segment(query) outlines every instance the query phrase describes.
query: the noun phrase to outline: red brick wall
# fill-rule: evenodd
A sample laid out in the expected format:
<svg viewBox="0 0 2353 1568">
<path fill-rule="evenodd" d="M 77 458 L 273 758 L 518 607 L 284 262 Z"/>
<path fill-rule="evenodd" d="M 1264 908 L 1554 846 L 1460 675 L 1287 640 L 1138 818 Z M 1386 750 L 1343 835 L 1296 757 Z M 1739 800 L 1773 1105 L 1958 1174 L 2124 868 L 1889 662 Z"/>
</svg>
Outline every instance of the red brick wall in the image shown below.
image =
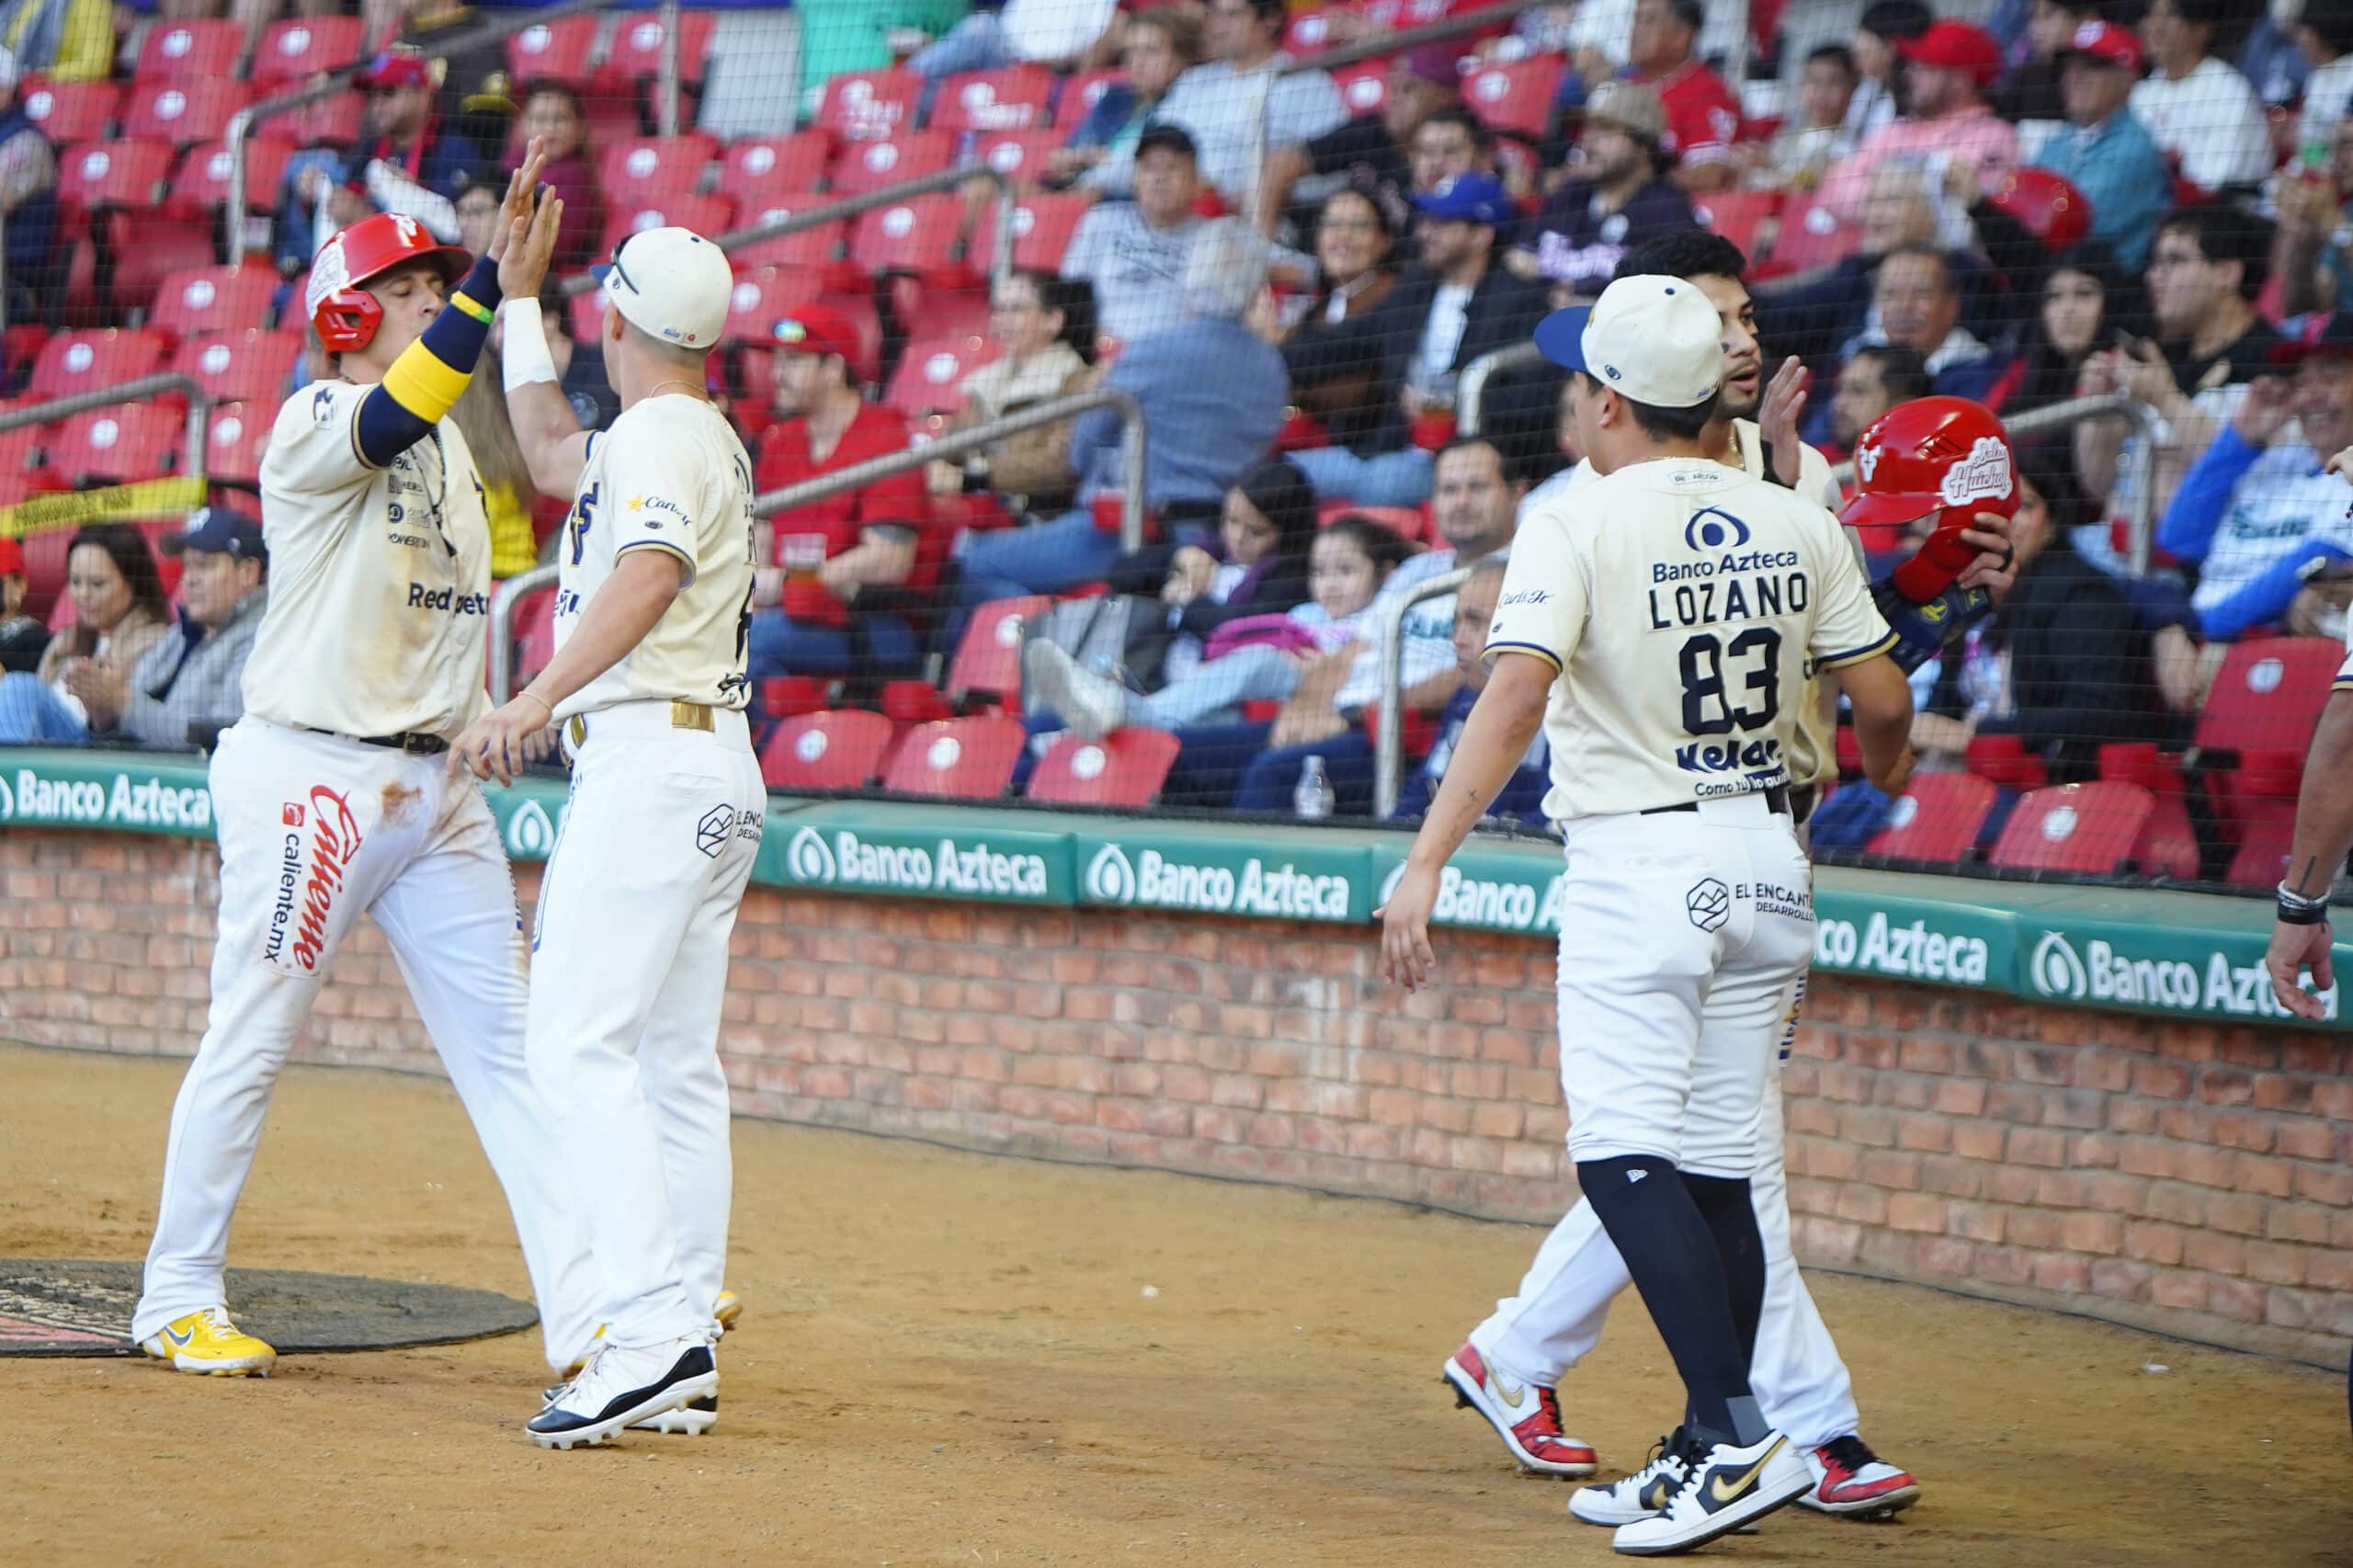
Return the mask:
<svg viewBox="0 0 2353 1568">
<path fill-rule="evenodd" d="M 1501 1218 L 1550 1221 L 1568 1199 L 1548 949 L 1523 938 L 1451 934 L 1441 942 L 1441 985 L 1409 999 L 1377 980 L 1370 933 L 1220 919 L 795 896 L 759 887 L 745 898 L 722 1045 L 744 1113 L 933 1139 L 972 1148 L 1110 1161 L 1426 1201 Z M 1786 1079 L 1798 1247 L 1807 1261 L 2079 1311 L 2231 1344 L 2341 1360 L 2353 1332 L 2353 1077 L 2336 1036 L 2185 1024 L 1820 976 Z M 0 835 L 0 1037 L 120 1051 L 186 1053 L 201 1030 L 216 879 L 210 844 L 45 833 Z M 437 1071 L 386 948 L 371 926 L 338 959 L 302 1058 Z"/>
</svg>

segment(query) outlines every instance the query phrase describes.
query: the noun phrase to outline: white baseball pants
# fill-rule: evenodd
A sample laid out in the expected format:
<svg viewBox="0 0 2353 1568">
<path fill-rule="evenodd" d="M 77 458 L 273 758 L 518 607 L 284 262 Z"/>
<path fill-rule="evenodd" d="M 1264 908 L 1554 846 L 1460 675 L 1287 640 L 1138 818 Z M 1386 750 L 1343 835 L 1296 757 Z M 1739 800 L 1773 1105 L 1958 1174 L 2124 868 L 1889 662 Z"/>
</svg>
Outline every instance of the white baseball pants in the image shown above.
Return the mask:
<svg viewBox="0 0 2353 1568">
<path fill-rule="evenodd" d="M 1859 1429 L 1850 1378 L 1798 1269 L 1790 1240 L 1777 1058 L 1812 956 L 1811 868 L 1788 822 L 1755 795 L 1702 803 L 1699 812 L 1592 819 L 1567 824 L 1569 863 L 1558 980 L 1563 1075 L 1572 1118 L 1569 1146 L 1579 1159 L 1633 1153 L 1660 1153 L 1699 1174 L 1749 1178 L 1766 1259 L 1766 1291 L 1750 1381 L 1770 1425 L 1807 1448 Z M 1552 1387 L 1596 1345 L 1612 1301 L 1632 1283 L 1621 1256 L 1583 1199 L 1551 1231 L 1520 1284 L 1470 1336 L 1483 1357 L 1520 1380 Z M 1711 939 L 1732 950 L 1702 979 Z"/>
<path fill-rule="evenodd" d="M 530 1084 L 523 1052 L 527 992 L 514 887 L 490 809 L 472 779 L 450 780 L 442 756 L 419 756 L 245 717 L 222 735 L 210 771 L 222 884 L 208 1026 L 174 1106 L 157 1220 L 131 1335 L 143 1340 L 177 1317 L 227 1301 L 222 1269 L 233 1210 L 252 1162 L 276 1079 L 347 934 L 363 911 L 371 914 L 391 945 L 415 1005 L 508 1200 L 540 1312 L 549 1364 L 563 1368 L 595 1332 L 597 1300 L 584 1218 L 564 1190 L 547 1110 Z"/>
<path fill-rule="evenodd" d="M 766 790 L 743 713 L 716 710 L 711 731 L 676 727 L 668 701 L 621 703 L 585 715 L 585 738 L 567 738 L 573 764 L 572 799 L 540 890 L 532 963 L 527 1056 L 532 1078 L 553 1110 L 568 1175 L 596 1211 L 593 1243 L 608 1340 L 628 1348 L 712 1333 L 712 1312 L 722 1283 L 732 1190 L 729 1090 L 716 1051 L 728 971 L 729 941 L 765 822 Z"/>
</svg>

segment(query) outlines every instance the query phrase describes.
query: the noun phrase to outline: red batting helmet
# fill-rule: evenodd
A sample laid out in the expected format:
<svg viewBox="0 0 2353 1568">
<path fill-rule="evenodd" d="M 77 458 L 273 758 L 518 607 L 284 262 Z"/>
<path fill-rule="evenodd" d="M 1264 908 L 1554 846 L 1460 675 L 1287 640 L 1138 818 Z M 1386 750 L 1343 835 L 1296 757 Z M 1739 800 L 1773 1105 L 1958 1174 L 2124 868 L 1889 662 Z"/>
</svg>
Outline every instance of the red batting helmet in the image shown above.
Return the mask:
<svg viewBox="0 0 2353 1568">
<path fill-rule="evenodd" d="M 454 283 L 469 271 L 473 258 L 461 248 L 440 244 L 416 220 L 402 213 L 376 213 L 345 228 L 329 240 L 313 260 L 305 291 L 305 311 L 325 348 L 334 353 L 363 350 L 376 335 L 382 314 L 381 304 L 361 285 L 406 263 L 422 260 L 435 265 L 447 283 Z"/>
<path fill-rule="evenodd" d="M 1956 396 L 1926 396 L 1895 406 L 1867 428 L 1857 440 L 1854 456 L 1858 490 L 1841 513 L 1842 521 L 1857 527 L 1903 525 L 1933 514 L 1965 520 L 1979 510 L 2011 517 L 2018 504 L 2014 459 L 1999 421 L 1981 404 Z"/>
<path fill-rule="evenodd" d="M 2029 165 L 2008 170 L 1987 196 L 1987 201 L 2030 231 L 2050 253 L 2057 255 L 2085 239 L 2090 231 L 2091 205 L 2077 187 L 2063 176 L 2045 168 Z"/>
</svg>

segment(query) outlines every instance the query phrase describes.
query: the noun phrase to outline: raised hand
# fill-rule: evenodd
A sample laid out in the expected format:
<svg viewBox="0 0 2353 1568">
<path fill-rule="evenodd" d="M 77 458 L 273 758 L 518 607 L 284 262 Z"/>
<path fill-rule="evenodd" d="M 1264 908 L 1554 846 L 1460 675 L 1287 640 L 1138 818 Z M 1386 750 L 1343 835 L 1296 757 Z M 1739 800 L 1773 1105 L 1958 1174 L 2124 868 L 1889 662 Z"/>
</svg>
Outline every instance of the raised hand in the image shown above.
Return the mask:
<svg viewBox="0 0 2353 1568">
<path fill-rule="evenodd" d="M 506 244 L 498 259 L 500 290 L 506 298 L 533 298 L 538 295 L 550 267 L 560 230 L 563 203 L 551 190 L 539 196 L 535 209 L 526 216 L 517 216 L 506 230 Z"/>
<path fill-rule="evenodd" d="M 1799 432 L 1807 401 L 1810 374 L 1801 359 L 1793 356 L 1785 359 L 1768 383 L 1760 402 L 1758 415 L 1759 433 L 1774 456 L 1776 472 L 1772 477 L 1787 487 L 1795 488 L 1801 476 L 1803 449 Z"/>
<path fill-rule="evenodd" d="M 509 183 L 503 197 L 487 255 L 495 261 L 506 254 L 517 221 L 529 215 L 546 161 L 542 139 L 535 137 L 529 142 L 523 160 L 510 175 Z"/>
</svg>

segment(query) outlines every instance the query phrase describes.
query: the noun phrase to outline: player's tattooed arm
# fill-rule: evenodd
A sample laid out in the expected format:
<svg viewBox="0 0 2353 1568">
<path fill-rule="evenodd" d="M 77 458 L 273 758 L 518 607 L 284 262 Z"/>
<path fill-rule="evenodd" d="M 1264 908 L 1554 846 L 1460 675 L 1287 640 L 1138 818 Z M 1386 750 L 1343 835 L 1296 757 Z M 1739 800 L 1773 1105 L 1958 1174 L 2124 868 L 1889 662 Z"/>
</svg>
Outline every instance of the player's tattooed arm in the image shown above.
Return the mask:
<svg viewBox="0 0 2353 1568">
<path fill-rule="evenodd" d="M 1532 654 L 1507 651 L 1495 655 L 1493 671 L 1469 717 L 1395 888 L 1381 910 L 1383 971 L 1392 981 L 1414 991 L 1425 983 L 1436 966 L 1427 931 L 1445 864 L 1470 835 L 1527 752 L 1544 719 L 1547 699 L 1557 673 L 1551 662 Z"/>
</svg>

